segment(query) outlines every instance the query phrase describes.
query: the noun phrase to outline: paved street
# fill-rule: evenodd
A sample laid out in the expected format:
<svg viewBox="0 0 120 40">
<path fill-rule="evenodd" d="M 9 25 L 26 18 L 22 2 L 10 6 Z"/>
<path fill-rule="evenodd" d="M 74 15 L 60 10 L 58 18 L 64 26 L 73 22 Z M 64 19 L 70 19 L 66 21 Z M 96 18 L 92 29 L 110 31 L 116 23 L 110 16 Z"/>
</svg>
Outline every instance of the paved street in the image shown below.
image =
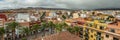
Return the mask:
<svg viewBox="0 0 120 40">
<path fill-rule="evenodd" d="M 45 31 L 45 35 L 44 34 L 43 32 L 42 32 L 35 34 L 28 37 L 27 39 L 30 40 L 34 40 L 34 39 L 39 37 L 40 39 L 40 37 L 45 36 L 50 35 L 50 32 L 46 32 Z"/>
</svg>

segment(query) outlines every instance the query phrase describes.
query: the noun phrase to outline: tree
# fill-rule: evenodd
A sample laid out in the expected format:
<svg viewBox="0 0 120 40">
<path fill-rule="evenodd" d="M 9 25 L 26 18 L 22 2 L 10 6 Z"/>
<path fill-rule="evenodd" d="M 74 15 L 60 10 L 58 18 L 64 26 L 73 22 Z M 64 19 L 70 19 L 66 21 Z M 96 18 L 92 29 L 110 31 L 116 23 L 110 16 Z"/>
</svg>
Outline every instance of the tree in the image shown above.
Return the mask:
<svg viewBox="0 0 120 40">
<path fill-rule="evenodd" d="M 31 31 L 35 31 L 35 34 L 37 30 L 37 33 L 40 28 L 41 27 L 37 24 L 36 24 L 34 25 L 33 25 L 31 29 L 33 30 Z"/>
<path fill-rule="evenodd" d="M 61 32 L 63 27 L 60 23 L 56 23 L 58 24 L 55 24 L 55 29 L 56 27 L 57 32 Z"/>
<path fill-rule="evenodd" d="M 1 40 L 4 40 L 4 35 L 5 31 L 4 27 L 0 27 L 0 30 Z"/>
<path fill-rule="evenodd" d="M 80 28 L 76 26 L 72 28 L 70 27 L 68 27 L 67 30 L 71 33 L 78 35 L 79 35 L 80 29 Z"/>
<path fill-rule="evenodd" d="M 68 26 L 65 22 L 62 22 L 61 25 L 65 28 L 69 27 Z"/>
<path fill-rule="evenodd" d="M 52 34 L 55 27 L 55 25 L 51 20 L 49 23 L 48 21 L 48 26 L 50 29 L 51 30 L 51 34 Z"/>
<path fill-rule="evenodd" d="M 20 30 L 22 31 L 20 32 L 23 36 L 24 35 L 21 39 L 22 40 L 27 40 L 27 38 L 31 32 L 30 28 L 26 27 L 22 27 Z"/>
<path fill-rule="evenodd" d="M 42 32 L 43 32 L 43 35 L 42 36 L 46 35 L 45 34 L 45 28 L 47 28 L 47 23 L 46 22 L 42 22 L 40 27 Z"/>
<path fill-rule="evenodd" d="M 74 11 L 72 11 L 68 17 L 70 18 L 74 16 L 73 15 Z"/>
<path fill-rule="evenodd" d="M 74 28 L 76 36 L 77 34 L 78 36 L 80 31 L 79 27 L 75 26 Z"/>
<path fill-rule="evenodd" d="M 61 16 L 63 17 L 61 18 L 66 19 L 66 16 L 64 15 Z"/>
<path fill-rule="evenodd" d="M 46 28 L 48 26 L 46 22 L 42 22 L 41 25 L 41 27 Z"/>
<path fill-rule="evenodd" d="M 15 40 L 15 29 L 20 25 L 16 22 L 11 22 L 7 24 L 7 28 L 10 30 L 12 30 L 12 34 L 13 40 Z"/>
<path fill-rule="evenodd" d="M 22 32 L 20 33 L 27 35 L 32 31 L 27 27 L 23 27 L 25 28 L 22 28 Z"/>
<path fill-rule="evenodd" d="M 110 21 L 114 21 L 114 18 L 116 17 L 112 16 L 108 16 L 107 20 Z"/>
<path fill-rule="evenodd" d="M 69 27 L 66 29 L 71 33 L 73 33 L 73 28 Z"/>
<path fill-rule="evenodd" d="M 43 12 L 40 18 L 41 22 L 45 21 L 42 19 L 46 16 L 46 12 Z"/>
</svg>

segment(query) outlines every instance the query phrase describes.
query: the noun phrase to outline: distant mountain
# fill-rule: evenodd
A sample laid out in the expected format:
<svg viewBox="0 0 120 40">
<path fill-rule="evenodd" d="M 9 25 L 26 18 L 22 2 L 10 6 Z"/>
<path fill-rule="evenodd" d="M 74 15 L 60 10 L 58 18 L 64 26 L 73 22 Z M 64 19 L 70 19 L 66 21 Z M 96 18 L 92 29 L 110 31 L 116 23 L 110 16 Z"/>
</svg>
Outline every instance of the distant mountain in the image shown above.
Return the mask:
<svg viewBox="0 0 120 40">
<path fill-rule="evenodd" d="M 120 8 L 99 8 L 97 9 L 93 9 L 96 10 L 120 10 Z"/>
<path fill-rule="evenodd" d="M 68 10 L 72 11 L 77 10 L 89 10 L 87 11 L 92 10 L 120 10 L 120 8 L 103 8 L 91 9 L 74 9 L 62 8 L 50 8 L 38 7 L 26 7 L 28 8 L 23 8 L 11 9 L 4 9 L 0 10 L 0 12 L 3 12 L 12 10 L 16 11 L 19 10 L 17 11 L 22 10 L 34 10 L 32 9 L 37 10 L 42 10 L 40 9 L 47 10 Z"/>
<path fill-rule="evenodd" d="M 73 9 L 61 8 L 50 8 L 38 7 L 26 7 L 28 8 L 23 8 L 11 9 L 6 9 L 0 10 L 0 13 L 9 12 L 26 12 L 32 10 L 64 10 L 73 11 L 77 9 Z"/>
<path fill-rule="evenodd" d="M 11 9 L 6 9 L 0 10 L 1 11 L 5 10 L 3 11 L 10 10 L 28 10 L 32 9 L 39 10 L 43 9 L 46 10 L 75 10 L 77 9 L 73 9 L 63 8 L 50 8 L 38 7 L 26 7 L 28 8 L 23 8 Z"/>
</svg>

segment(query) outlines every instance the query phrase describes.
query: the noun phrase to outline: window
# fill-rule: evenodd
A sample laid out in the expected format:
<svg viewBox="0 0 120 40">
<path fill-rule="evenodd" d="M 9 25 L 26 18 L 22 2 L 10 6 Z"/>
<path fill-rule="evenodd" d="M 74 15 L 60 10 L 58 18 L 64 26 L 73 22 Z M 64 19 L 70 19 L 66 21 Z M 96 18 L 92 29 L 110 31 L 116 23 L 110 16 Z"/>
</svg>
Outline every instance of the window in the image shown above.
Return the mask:
<svg viewBox="0 0 120 40">
<path fill-rule="evenodd" d="M 99 32 L 96 33 L 98 34 L 96 35 L 101 36 L 101 33 Z"/>
<path fill-rule="evenodd" d="M 110 29 L 110 33 L 111 32 L 115 33 L 115 30 L 114 29 Z"/>
<path fill-rule="evenodd" d="M 78 33 L 80 34 L 79 37 L 83 38 L 83 32 Z"/>
<path fill-rule="evenodd" d="M 80 28 L 80 31 L 83 31 L 83 28 Z"/>
<path fill-rule="evenodd" d="M 109 38 L 109 35 L 106 34 L 106 37 Z"/>
<path fill-rule="evenodd" d="M 93 33 L 93 30 L 90 31 Z"/>
<path fill-rule="evenodd" d="M 119 39 L 114 37 L 113 40 L 119 40 Z"/>
<path fill-rule="evenodd" d="M 90 36 L 93 38 L 93 35 Z"/>
<path fill-rule="evenodd" d="M 100 40 L 101 40 L 101 33 L 99 32 L 97 32 L 97 38 L 95 39 Z"/>
<path fill-rule="evenodd" d="M 102 26 L 99 27 L 101 28 L 99 29 L 104 30 L 104 27 Z"/>
<path fill-rule="evenodd" d="M 101 40 L 101 38 L 97 39 L 100 40 Z"/>
</svg>

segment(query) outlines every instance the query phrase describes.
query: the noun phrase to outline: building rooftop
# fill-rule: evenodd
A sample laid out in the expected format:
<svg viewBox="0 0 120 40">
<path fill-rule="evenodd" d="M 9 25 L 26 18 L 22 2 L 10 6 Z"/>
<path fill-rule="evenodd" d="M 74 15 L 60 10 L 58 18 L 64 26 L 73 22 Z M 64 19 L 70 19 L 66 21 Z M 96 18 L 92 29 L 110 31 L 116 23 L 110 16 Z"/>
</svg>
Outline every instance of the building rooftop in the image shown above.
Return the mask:
<svg viewBox="0 0 120 40">
<path fill-rule="evenodd" d="M 1 18 L 5 20 L 7 20 L 7 19 L 6 15 L 1 13 L 0 15 L 0 19 Z"/>
<path fill-rule="evenodd" d="M 65 32 L 62 32 L 55 34 L 43 37 L 44 38 L 38 38 L 35 40 L 81 40 L 81 38 L 75 35 L 74 35 L 67 31 L 63 31 Z"/>
<path fill-rule="evenodd" d="M 120 21 L 118 21 L 108 24 L 108 28 L 119 29 L 120 29 Z"/>
</svg>

